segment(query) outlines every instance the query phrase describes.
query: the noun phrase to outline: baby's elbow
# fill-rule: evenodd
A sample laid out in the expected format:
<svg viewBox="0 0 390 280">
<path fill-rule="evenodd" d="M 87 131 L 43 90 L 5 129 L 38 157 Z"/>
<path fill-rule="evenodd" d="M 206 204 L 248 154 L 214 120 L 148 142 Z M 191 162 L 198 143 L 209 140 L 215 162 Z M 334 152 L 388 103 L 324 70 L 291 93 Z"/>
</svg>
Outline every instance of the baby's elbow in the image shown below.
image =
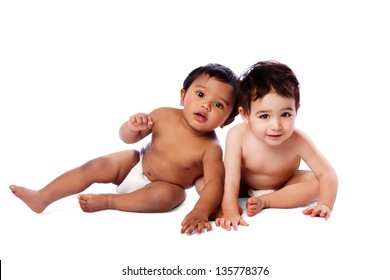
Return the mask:
<svg viewBox="0 0 390 280">
<path fill-rule="evenodd" d="M 135 138 L 134 135 L 130 135 L 128 132 L 121 129 L 119 133 L 119 136 L 122 141 L 127 144 L 131 144 L 137 142 L 139 140 L 136 136 Z"/>
<path fill-rule="evenodd" d="M 330 173 L 329 177 L 330 176 L 333 183 L 337 188 L 338 182 L 338 176 L 335 170 L 332 168 L 329 173 Z"/>
<path fill-rule="evenodd" d="M 123 142 L 127 144 L 130 144 L 129 140 L 127 139 L 125 134 L 120 131 L 119 133 L 119 137 L 121 140 Z"/>
<path fill-rule="evenodd" d="M 337 193 L 338 187 L 338 177 L 335 171 L 333 169 L 328 172 L 327 172 L 325 176 L 327 183 L 327 185 L 331 187 L 335 193 Z"/>
</svg>

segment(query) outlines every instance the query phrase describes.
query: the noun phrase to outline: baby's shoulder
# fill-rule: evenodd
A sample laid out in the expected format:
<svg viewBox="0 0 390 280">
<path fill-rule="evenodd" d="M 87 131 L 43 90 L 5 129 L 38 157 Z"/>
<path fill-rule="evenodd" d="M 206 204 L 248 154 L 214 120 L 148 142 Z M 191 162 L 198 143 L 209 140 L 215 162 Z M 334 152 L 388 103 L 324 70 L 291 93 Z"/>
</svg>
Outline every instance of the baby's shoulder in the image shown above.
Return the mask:
<svg viewBox="0 0 390 280">
<path fill-rule="evenodd" d="M 174 108 L 170 107 L 160 107 L 155 109 L 151 112 L 152 118 L 153 116 L 154 121 L 163 120 L 170 120 L 170 119 L 179 115 L 180 115 L 181 109 Z"/>
<path fill-rule="evenodd" d="M 227 137 L 230 138 L 241 138 L 246 136 L 249 135 L 250 131 L 248 131 L 248 125 L 245 123 L 240 123 L 230 128 L 227 134 Z"/>
<path fill-rule="evenodd" d="M 290 138 L 290 142 L 293 142 L 295 146 L 296 145 L 312 145 L 312 142 L 309 136 L 301 130 L 299 129 L 295 129 L 293 133 Z"/>
<path fill-rule="evenodd" d="M 181 111 L 181 109 L 179 109 L 171 107 L 160 107 L 155 109 L 150 113 L 153 114 L 157 115 L 174 114 L 179 114 Z"/>
</svg>

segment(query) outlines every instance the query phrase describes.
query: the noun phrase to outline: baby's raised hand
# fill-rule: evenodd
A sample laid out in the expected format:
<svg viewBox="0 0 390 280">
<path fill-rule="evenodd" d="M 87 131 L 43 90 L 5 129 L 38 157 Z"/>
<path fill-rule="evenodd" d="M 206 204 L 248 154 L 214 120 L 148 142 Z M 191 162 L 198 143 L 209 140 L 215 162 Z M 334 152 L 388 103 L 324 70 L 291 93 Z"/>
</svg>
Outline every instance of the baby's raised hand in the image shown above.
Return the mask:
<svg viewBox="0 0 390 280">
<path fill-rule="evenodd" d="M 320 217 L 325 218 L 325 220 L 329 219 L 331 212 L 330 208 L 328 206 L 321 204 L 323 205 L 316 205 L 309 207 L 304 210 L 303 209 L 303 214 L 308 215 L 309 215 L 312 217 Z"/>
<path fill-rule="evenodd" d="M 144 113 L 139 113 L 130 117 L 129 121 L 128 122 L 128 127 L 132 130 L 137 131 L 144 130 L 149 128 L 153 125 L 153 121 L 151 115 Z"/>
</svg>

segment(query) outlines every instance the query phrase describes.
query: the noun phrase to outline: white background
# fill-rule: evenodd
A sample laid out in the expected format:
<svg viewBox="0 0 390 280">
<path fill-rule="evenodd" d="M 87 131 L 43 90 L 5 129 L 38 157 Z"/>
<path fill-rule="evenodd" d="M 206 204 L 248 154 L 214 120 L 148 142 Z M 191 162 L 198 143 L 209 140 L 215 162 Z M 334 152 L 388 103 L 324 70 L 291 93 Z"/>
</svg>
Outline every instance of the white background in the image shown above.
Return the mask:
<svg viewBox="0 0 390 280">
<path fill-rule="evenodd" d="M 390 47 L 388 38 L 390 22 L 385 1 L 168 1 L 0 1 L 0 255 L 3 279 L 153 279 L 147 276 L 122 276 L 122 269 L 127 267 L 168 268 L 203 268 L 213 272 L 199 277 L 182 276 L 177 279 L 229 279 L 229 276 L 215 276 L 217 266 L 268 266 L 270 273 L 265 279 L 354 279 L 386 279 L 390 274 L 387 267 L 389 255 L 388 205 L 389 185 L 387 165 L 389 154 L 388 111 Z M 126 145 L 118 138 L 118 128 L 133 113 L 149 111 L 160 106 L 179 107 L 179 93 L 184 79 L 192 69 L 210 62 L 225 64 L 238 74 L 257 61 L 271 59 L 288 64 L 296 74 L 301 84 L 301 106 L 296 125 L 305 131 L 333 164 L 339 176 L 339 194 L 331 220 L 312 219 L 301 214 L 301 209 L 282 210 L 268 209 L 248 220 L 251 226 L 229 233 L 214 227 L 213 232 L 191 237 L 180 234 L 180 223 L 198 198 L 194 190 L 190 190 L 186 202 L 174 211 L 162 214 L 141 214 L 110 211 L 88 214 L 81 212 L 75 196 L 53 203 L 41 216 L 34 213 L 9 192 L 8 185 L 13 184 L 39 189 L 60 174 L 95 157 L 128 148 L 138 148 L 140 144 Z M 89 192 L 114 192 L 114 185 L 93 185 Z M 255 276 L 230 276 L 230 279 L 259 279 Z M 218 131 L 222 143 L 229 127 Z"/>
</svg>

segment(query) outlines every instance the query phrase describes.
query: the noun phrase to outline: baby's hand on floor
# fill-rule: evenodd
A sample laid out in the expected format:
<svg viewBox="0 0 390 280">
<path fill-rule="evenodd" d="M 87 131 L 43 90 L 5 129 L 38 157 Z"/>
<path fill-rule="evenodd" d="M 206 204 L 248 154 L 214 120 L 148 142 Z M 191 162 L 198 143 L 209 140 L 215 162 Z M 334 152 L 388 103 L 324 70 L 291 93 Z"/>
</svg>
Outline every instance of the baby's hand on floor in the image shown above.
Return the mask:
<svg viewBox="0 0 390 280">
<path fill-rule="evenodd" d="M 130 129 L 136 131 L 143 130 L 149 128 L 153 125 L 153 121 L 151 115 L 149 114 L 143 113 L 139 113 L 130 117 L 129 122 L 128 120 L 128 125 Z"/>
<path fill-rule="evenodd" d="M 234 230 L 238 230 L 238 225 L 245 226 L 249 226 L 249 224 L 240 216 L 242 215 L 235 215 L 237 216 L 227 217 L 224 216 L 220 218 L 217 218 L 215 222 L 216 226 L 220 226 L 220 227 L 229 231 L 231 230 L 231 228 L 232 226 Z"/>
<path fill-rule="evenodd" d="M 325 218 L 325 220 L 329 219 L 330 215 L 331 215 L 331 211 L 329 207 L 325 205 L 315 205 L 310 207 L 309 207 L 304 210 L 303 209 L 303 214 L 308 215 L 312 216 L 310 217 L 314 217 L 318 216 L 324 218 Z"/>
<path fill-rule="evenodd" d="M 190 235 L 195 232 L 198 234 L 202 233 L 203 229 L 209 231 L 213 228 L 212 227 L 210 223 L 206 214 L 201 211 L 194 209 L 186 216 L 182 223 L 181 233 L 187 233 L 187 235 Z"/>
</svg>

